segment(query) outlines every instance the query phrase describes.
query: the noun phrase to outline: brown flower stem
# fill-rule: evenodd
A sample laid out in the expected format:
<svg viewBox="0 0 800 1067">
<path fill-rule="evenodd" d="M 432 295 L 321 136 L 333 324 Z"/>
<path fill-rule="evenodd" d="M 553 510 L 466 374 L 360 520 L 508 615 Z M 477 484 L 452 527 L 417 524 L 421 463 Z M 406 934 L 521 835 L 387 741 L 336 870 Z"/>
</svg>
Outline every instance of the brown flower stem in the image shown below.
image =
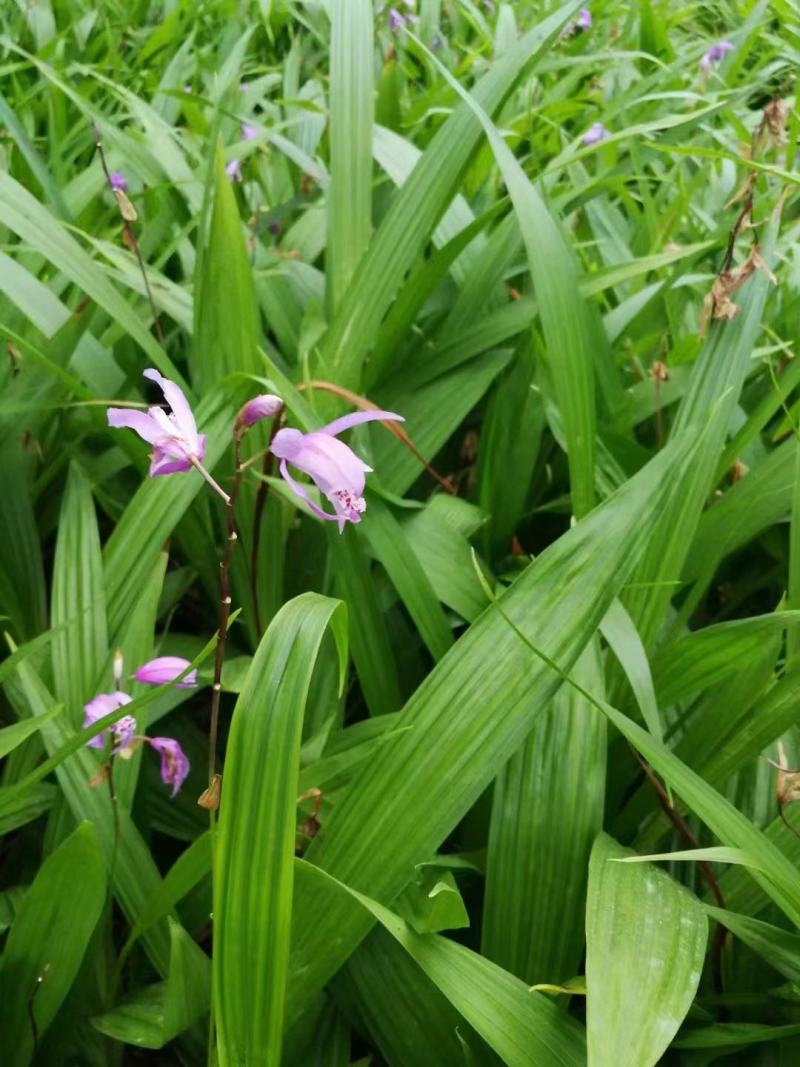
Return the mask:
<svg viewBox="0 0 800 1067">
<path fill-rule="evenodd" d="M 684 818 L 671 802 L 666 790 L 645 760 L 633 745 L 630 745 L 631 751 L 642 769 L 648 781 L 654 790 L 664 812 L 681 835 L 692 848 L 699 848 L 699 842 Z M 722 954 L 727 937 L 727 929 L 718 923 L 712 941 L 711 957 L 712 971 L 715 990 L 721 996 L 724 992 L 724 987 L 722 967 Z M 709 864 L 704 861 L 698 861 L 698 868 L 719 908 L 726 909 L 726 905 L 718 882 Z"/>
<path fill-rule="evenodd" d="M 133 251 L 141 273 L 152 316 L 154 329 L 161 347 L 165 348 L 165 341 L 159 319 L 157 310 L 141 252 L 130 221 L 120 209 L 124 231 L 125 243 Z M 92 126 L 95 144 L 108 185 L 113 190 L 110 173 L 108 168 L 98 127 L 94 125 Z"/>
<path fill-rule="evenodd" d="M 237 425 L 234 429 L 234 477 L 230 495 L 225 494 L 226 532 L 226 539 L 223 557 L 220 563 L 220 599 L 211 704 L 211 710 L 209 734 L 209 790 L 213 792 L 215 785 L 219 712 L 222 685 L 221 680 L 231 607 L 230 568 L 235 544 L 238 539 L 235 524 L 234 510 L 242 479 L 241 468 L 241 440 L 242 428 Z M 215 805 L 210 808 L 212 822 L 213 824 Z"/>
</svg>

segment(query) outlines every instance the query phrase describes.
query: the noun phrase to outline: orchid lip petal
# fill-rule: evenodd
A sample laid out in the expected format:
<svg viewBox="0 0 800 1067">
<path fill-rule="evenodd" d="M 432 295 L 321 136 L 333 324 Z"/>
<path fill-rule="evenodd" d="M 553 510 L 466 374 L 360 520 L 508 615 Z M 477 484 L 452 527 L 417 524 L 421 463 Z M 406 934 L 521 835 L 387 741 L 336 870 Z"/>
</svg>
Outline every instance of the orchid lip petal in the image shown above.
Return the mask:
<svg viewBox="0 0 800 1067">
<path fill-rule="evenodd" d="M 281 475 L 293 491 L 306 502 L 313 513 L 323 519 L 330 521 L 337 521 L 339 516 L 335 514 L 330 514 L 319 507 L 310 495 L 305 486 L 295 480 L 288 471 L 287 463 L 284 458 L 280 464 L 280 471 Z"/>
<path fill-rule="evenodd" d="M 372 421 L 405 421 L 404 417 L 392 412 L 379 410 L 352 412 L 324 426 L 320 430 L 315 432 L 324 433 L 335 436 L 355 426 Z"/>
</svg>

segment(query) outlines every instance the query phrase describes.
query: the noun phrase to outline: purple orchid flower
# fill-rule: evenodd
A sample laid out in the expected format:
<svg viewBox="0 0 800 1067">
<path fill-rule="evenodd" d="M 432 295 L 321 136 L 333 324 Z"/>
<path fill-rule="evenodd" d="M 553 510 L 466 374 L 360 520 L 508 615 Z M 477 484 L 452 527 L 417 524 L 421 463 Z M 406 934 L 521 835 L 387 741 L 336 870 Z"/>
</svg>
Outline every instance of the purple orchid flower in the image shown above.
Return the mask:
<svg viewBox="0 0 800 1067">
<path fill-rule="evenodd" d="M 190 666 L 190 661 L 181 657 L 165 656 L 152 659 L 138 668 L 134 676 L 139 682 L 159 686 L 175 681 L 181 673 Z M 197 688 L 197 670 L 192 670 L 182 679 L 176 683 L 176 688 L 183 689 Z"/>
<path fill-rule="evenodd" d="M 165 737 L 146 738 L 152 748 L 159 753 L 161 760 L 160 770 L 161 778 L 164 783 L 173 786 L 171 797 L 174 797 L 177 793 L 188 775 L 190 768 L 189 760 L 176 740 Z"/>
<path fill-rule="evenodd" d="M 399 31 L 405 27 L 405 16 L 395 8 L 393 7 L 389 9 L 388 18 L 388 24 L 391 31 Z"/>
<path fill-rule="evenodd" d="M 589 30 L 592 26 L 592 16 L 590 10 L 587 8 L 581 8 L 577 18 L 575 21 L 575 28 L 582 30 Z"/>
<path fill-rule="evenodd" d="M 87 729 L 100 719 L 130 703 L 133 699 L 124 692 L 119 691 L 109 694 L 98 694 L 84 706 L 84 715 L 83 728 Z M 111 728 L 112 739 L 114 743 L 114 752 L 116 753 L 128 747 L 136 731 L 136 721 L 133 716 L 127 715 L 119 719 Z M 86 742 L 88 747 L 102 749 L 106 745 L 106 730 Z"/>
<path fill-rule="evenodd" d="M 307 433 L 292 428 L 281 429 L 276 433 L 269 449 L 280 461 L 280 473 L 292 490 L 307 503 L 314 514 L 323 519 L 338 522 L 339 532 L 343 531 L 346 522 L 359 523 L 366 506 L 363 494 L 366 473 L 372 470 L 346 445 L 337 439 L 337 435 L 353 427 L 370 421 L 383 420 L 405 421 L 402 416 L 387 411 L 372 410 L 355 412 L 333 421 L 320 430 Z M 311 497 L 306 488 L 295 480 L 289 472 L 288 464 L 309 475 L 319 490 L 333 505 L 335 513 L 331 514 L 318 506 Z"/>
<path fill-rule="evenodd" d="M 240 126 L 241 134 L 241 141 L 250 141 L 256 139 L 258 136 L 258 131 L 256 127 L 251 124 L 243 121 Z"/>
<path fill-rule="evenodd" d="M 586 146 L 591 146 L 599 143 L 605 140 L 610 136 L 609 132 L 599 120 L 591 126 L 584 134 L 582 138 L 582 143 Z"/>
<path fill-rule="evenodd" d="M 112 190 L 118 191 L 127 192 L 128 188 L 128 183 L 123 173 L 118 171 L 112 171 L 109 175 L 109 184 Z"/>
<path fill-rule="evenodd" d="M 700 61 L 700 67 L 704 74 L 709 74 L 713 64 L 720 63 L 728 52 L 734 50 L 735 46 L 731 41 L 723 40 L 715 44 L 705 52 Z"/>
<path fill-rule="evenodd" d="M 238 182 L 243 182 L 243 177 L 241 169 L 241 160 L 234 158 L 226 166 L 226 173 L 231 181 Z"/>
<path fill-rule="evenodd" d="M 187 399 L 180 388 L 153 369 L 147 369 L 143 376 L 158 383 L 171 410 L 169 415 L 157 406 L 151 407 L 147 413 L 131 409 L 108 408 L 108 423 L 112 428 L 131 428 L 144 440 L 153 446 L 149 473 L 151 477 L 187 471 L 201 464 L 204 456 L 206 436 L 198 433 L 196 423 Z"/>
<path fill-rule="evenodd" d="M 270 394 L 262 394 L 251 399 L 241 409 L 236 420 L 241 426 L 248 427 L 265 418 L 274 418 L 282 410 L 283 402 L 280 397 Z"/>
</svg>

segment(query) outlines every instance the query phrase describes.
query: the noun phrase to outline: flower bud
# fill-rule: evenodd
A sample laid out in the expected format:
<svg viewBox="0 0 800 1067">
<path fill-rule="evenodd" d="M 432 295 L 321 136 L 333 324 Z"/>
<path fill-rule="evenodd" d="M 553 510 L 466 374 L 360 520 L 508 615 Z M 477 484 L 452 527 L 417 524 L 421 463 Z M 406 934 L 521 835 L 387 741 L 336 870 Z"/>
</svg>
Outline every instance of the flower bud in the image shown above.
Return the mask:
<svg viewBox="0 0 800 1067">
<path fill-rule="evenodd" d="M 283 406 L 282 400 L 277 396 L 270 394 L 262 394 L 251 399 L 242 407 L 236 421 L 241 425 L 248 427 L 265 418 L 273 418 L 278 415 Z"/>
<path fill-rule="evenodd" d="M 138 682 L 154 685 L 162 685 L 172 682 L 190 666 L 190 661 L 179 657 L 167 656 L 156 658 L 139 667 L 134 676 Z M 176 688 L 197 688 L 197 670 L 192 670 L 176 684 Z"/>
</svg>

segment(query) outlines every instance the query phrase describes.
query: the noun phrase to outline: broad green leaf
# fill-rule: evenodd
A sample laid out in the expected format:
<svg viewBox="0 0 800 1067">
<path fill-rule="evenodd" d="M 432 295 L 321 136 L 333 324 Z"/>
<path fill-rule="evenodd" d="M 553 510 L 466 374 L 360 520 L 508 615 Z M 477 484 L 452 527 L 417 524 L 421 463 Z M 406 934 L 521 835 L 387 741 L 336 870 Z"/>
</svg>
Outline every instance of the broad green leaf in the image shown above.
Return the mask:
<svg viewBox="0 0 800 1067">
<path fill-rule="evenodd" d="M 1 173 L 0 178 L 0 220 L 23 240 L 47 259 L 56 269 L 61 270 L 83 292 L 93 299 L 141 348 L 164 375 L 182 385 L 183 379 L 163 349 L 147 329 L 139 317 L 109 281 L 104 273 L 78 243 L 36 199 L 7 173 Z"/>
<path fill-rule="evenodd" d="M 731 321 L 716 321 L 711 325 L 701 354 L 694 366 L 690 383 L 672 432 L 677 434 L 705 424 L 710 410 L 716 412 L 714 427 L 701 450 L 696 453 L 694 465 L 685 470 L 683 483 L 674 485 L 674 493 L 658 525 L 655 536 L 637 567 L 631 584 L 622 599 L 649 653 L 655 644 L 677 580 L 680 576 L 707 497 L 713 485 L 718 457 L 727 427 L 749 368 L 753 348 L 761 328 L 761 320 L 771 282 L 764 271 L 757 271 L 746 282 L 739 300 L 740 312 Z M 780 214 L 774 212 L 764 236 L 764 257 L 768 263 L 773 253 Z"/>
<path fill-rule="evenodd" d="M 349 960 L 345 968 L 335 977 L 334 995 L 355 1013 L 389 1064 L 420 1063 L 433 1060 L 442 1067 L 464 1067 L 465 1061 L 481 1065 L 496 1062 L 478 1036 L 456 1009 L 395 939 L 381 927 L 376 927 Z"/>
<path fill-rule="evenodd" d="M 677 442 L 586 519 L 547 549 L 467 632 L 433 670 L 407 704 L 397 725 L 413 727 L 382 751 L 357 780 L 319 838 L 312 843 L 308 856 L 336 877 L 380 900 L 391 901 L 410 879 L 415 864 L 429 857 L 526 737 L 540 711 L 559 686 L 560 676 L 542 662 L 532 661 L 530 651 L 508 622 L 539 646 L 564 669 L 570 669 L 590 639 L 649 536 L 649 524 L 659 512 L 667 485 L 685 461 Z M 367 922 L 345 926 L 342 917 L 332 908 L 311 927 L 297 930 L 291 969 L 289 1019 L 294 1018 L 300 1003 L 337 968 L 368 930 Z M 394 844 L 389 858 L 381 844 L 389 834 Z M 305 913 L 305 903 L 297 900 L 295 907 Z"/>
<path fill-rule="evenodd" d="M 606 725 L 601 714 L 574 689 L 564 685 L 537 719 L 523 747 L 513 756 L 495 783 L 487 860 L 482 949 L 489 958 L 530 984 L 563 982 L 577 974 L 583 951 L 583 921 L 588 863 L 593 841 L 602 827 L 605 793 Z M 599 697 L 603 691 L 602 667 L 596 640 L 585 651 L 573 669 L 573 676 Z"/>
<path fill-rule="evenodd" d="M 425 572 L 406 537 L 403 527 L 387 506 L 372 493 L 369 497 L 369 522 L 364 524 L 364 533 L 377 558 L 386 571 L 415 624 L 421 637 L 434 659 L 438 661 L 453 644 L 451 629 Z"/>
<path fill-rule="evenodd" d="M 326 273 L 330 311 L 337 308 L 369 243 L 372 221 L 372 203 L 373 73 L 374 61 L 373 6 L 370 0 L 333 0 L 330 6 L 331 26 L 330 61 L 330 111 L 329 130 L 330 152 L 330 185 L 327 192 L 328 208 L 328 229 Z"/>
<path fill-rule="evenodd" d="M 409 179 L 397 193 L 388 212 L 360 263 L 324 342 L 323 362 L 336 370 L 337 381 L 345 385 L 357 383 L 365 357 L 373 341 L 380 323 L 395 295 L 404 276 L 422 252 L 435 227 L 451 200 L 458 181 L 480 141 L 480 127 L 467 105 L 461 105 L 438 131 Z M 473 96 L 490 116 L 496 112 L 524 71 L 544 54 L 572 13 L 578 8 L 580 0 L 567 3 L 522 37 L 516 46 L 486 73 L 474 90 Z"/>
<path fill-rule="evenodd" d="M 526 1067 L 533 1062 L 542 1067 L 578 1067 L 585 1063 L 584 1035 L 580 1025 L 565 1015 L 543 995 L 533 992 L 521 981 L 465 947 L 438 935 L 419 934 L 399 917 L 373 900 L 334 880 L 322 870 L 303 861 L 297 861 L 298 879 L 307 889 L 310 898 L 341 904 L 336 910 L 362 910 L 379 923 L 405 950 L 457 1010 L 509 1067 Z"/>
<path fill-rule="evenodd" d="M 48 720 L 61 713 L 62 709 L 59 705 L 55 705 L 44 715 L 35 719 L 27 719 L 0 729 L 0 758 L 5 757 L 29 737 L 39 730 Z"/>
<path fill-rule="evenodd" d="M 601 625 L 601 632 L 624 671 L 648 729 L 658 741 L 663 740 L 663 732 L 648 658 L 633 622 L 621 602 L 617 599 L 612 604 Z"/>
<path fill-rule="evenodd" d="M 149 1049 L 159 1049 L 182 1033 L 207 1012 L 210 1001 L 210 971 L 205 954 L 176 921 L 169 919 L 170 943 L 169 969 L 165 982 L 139 990 L 112 1010 L 92 1019 L 92 1023 L 98 1031 L 118 1041 Z"/>
<path fill-rule="evenodd" d="M 42 864 L 13 921 L 0 966 L 0 1050 L 4 1064 L 14 1067 L 28 1064 L 35 1049 L 32 1019 L 39 1035 L 46 1031 L 75 978 L 104 905 L 106 890 L 106 871 L 94 829 L 83 821 L 70 837 Z"/>
<path fill-rule="evenodd" d="M 230 179 L 226 173 L 221 148 L 217 147 L 214 164 L 214 202 L 208 241 L 202 260 L 194 308 L 194 351 L 191 364 L 192 378 L 199 392 L 206 398 L 210 388 L 235 372 L 257 373 L 261 368 L 258 352 L 258 324 L 251 265 L 244 242 L 241 219 Z"/>
<path fill-rule="evenodd" d="M 614 1064 L 620 1067 L 651 1067 L 658 1063 L 690 1008 L 701 977 L 708 930 L 704 909 L 694 896 L 657 868 L 647 865 L 628 865 L 609 861 L 630 854 L 604 833 L 595 842 L 590 864 L 586 920 L 587 953 L 586 960 L 588 1061 L 591 1067 Z"/>
<path fill-rule="evenodd" d="M 483 108 L 437 60 L 438 69 L 472 110 L 480 122 L 491 146 L 514 208 L 527 253 L 528 262 L 537 298 L 544 337 L 548 375 L 552 380 L 564 429 L 569 462 L 572 510 L 580 518 L 592 508 L 594 500 L 595 396 L 595 367 L 598 330 L 594 328 L 588 307 L 578 293 L 578 272 L 573 253 L 537 190 Z"/>
<path fill-rule="evenodd" d="M 284 1000 L 291 923 L 299 759 L 303 714 L 314 665 L 325 630 L 330 625 L 339 650 L 341 679 L 346 661 L 346 635 L 340 602 L 309 593 L 287 603 L 273 620 L 258 649 L 234 711 L 224 769 L 224 791 L 214 852 L 214 997 L 219 1059 L 223 1067 L 245 1063 L 279 1063 L 284 1023 Z"/>
<path fill-rule="evenodd" d="M 33 638 L 46 628 L 46 602 L 44 569 L 32 498 L 32 468 L 19 443 L 9 441 L 0 452 L 0 461 L 3 471 L 3 492 L 0 496 L 0 612 L 11 619 L 10 629 L 22 640 Z"/>
<path fill-rule="evenodd" d="M 773 967 L 792 982 L 800 982 L 800 935 L 748 916 L 735 913 L 727 910 L 706 905 L 706 913 L 720 923 Z"/>
<path fill-rule="evenodd" d="M 60 515 L 53 574 L 51 621 L 56 630 L 52 643 L 53 670 L 56 696 L 66 707 L 68 720 L 77 727 L 83 722 L 83 704 L 97 693 L 101 669 L 108 656 L 108 636 L 104 598 L 101 549 L 91 485 L 75 462 L 70 467 Z M 112 680 L 110 676 L 106 680 L 106 692 L 110 690 Z"/>
<path fill-rule="evenodd" d="M 794 865 L 767 837 L 707 782 L 678 759 L 673 753 L 657 742 L 644 730 L 610 705 L 601 702 L 602 709 L 612 723 L 706 824 L 724 845 L 742 850 L 753 858 L 758 867 L 748 871 L 750 875 L 796 925 L 800 925 L 800 890 Z"/>
</svg>

